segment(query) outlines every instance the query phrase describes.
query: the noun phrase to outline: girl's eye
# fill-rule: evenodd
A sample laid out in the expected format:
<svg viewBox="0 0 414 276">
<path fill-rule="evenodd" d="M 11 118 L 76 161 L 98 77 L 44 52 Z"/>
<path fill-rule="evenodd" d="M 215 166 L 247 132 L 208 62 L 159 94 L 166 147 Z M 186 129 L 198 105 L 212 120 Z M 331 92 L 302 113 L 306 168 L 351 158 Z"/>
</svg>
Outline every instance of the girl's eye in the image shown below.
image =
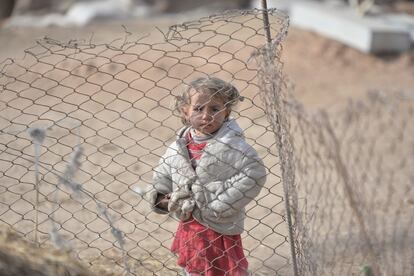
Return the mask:
<svg viewBox="0 0 414 276">
<path fill-rule="evenodd" d="M 214 107 L 210 110 L 212 110 L 212 112 L 216 114 L 217 113 L 222 112 L 220 111 L 224 110 L 218 107 Z"/>
<path fill-rule="evenodd" d="M 202 110 L 202 108 L 200 107 L 194 107 L 194 109 L 193 110 L 197 112 L 201 112 Z"/>
</svg>

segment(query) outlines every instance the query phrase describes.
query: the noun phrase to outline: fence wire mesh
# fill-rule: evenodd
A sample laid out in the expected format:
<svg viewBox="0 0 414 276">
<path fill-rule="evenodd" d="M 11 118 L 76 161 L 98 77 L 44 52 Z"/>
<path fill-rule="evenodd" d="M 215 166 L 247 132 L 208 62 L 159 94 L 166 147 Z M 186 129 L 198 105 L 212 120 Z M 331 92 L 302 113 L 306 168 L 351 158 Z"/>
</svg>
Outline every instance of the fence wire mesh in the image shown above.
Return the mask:
<svg viewBox="0 0 414 276">
<path fill-rule="evenodd" d="M 414 147 L 412 118 L 414 110 L 413 96 L 406 93 L 386 93 L 382 91 L 373 91 L 368 94 L 366 99 L 350 102 L 339 108 L 309 112 L 304 105 L 292 97 L 288 84 L 278 72 L 281 64 L 274 47 L 281 47 L 276 38 L 275 45 L 270 44 L 257 58 L 259 66 L 259 85 L 264 93 L 261 93 L 267 114 L 276 135 L 276 143 L 280 154 L 281 174 L 285 191 L 285 201 L 292 220 L 290 234 L 295 245 L 292 256 L 297 275 L 410 275 L 414 273 L 413 259 L 414 251 L 411 245 L 414 238 L 412 229 L 414 220 L 412 213 L 414 199 L 413 182 Z"/>
<path fill-rule="evenodd" d="M 364 275 L 413 275 L 414 250 L 411 245 L 414 238 L 412 228 L 414 219 L 412 212 L 414 194 L 413 187 L 413 126 L 410 122 L 414 111 L 413 99 L 410 95 L 402 93 L 388 94 L 379 91 L 370 93 L 365 101 L 349 103 L 345 108 L 334 115 L 326 112 L 320 112 L 311 115 L 296 106 L 292 106 L 289 121 L 293 144 L 290 164 L 295 170 L 295 180 L 289 188 L 292 198 L 291 208 L 295 222 L 295 234 L 300 275 L 355 275 L 360 273 Z"/>
<path fill-rule="evenodd" d="M 274 275 L 290 274 L 289 255 L 279 163 L 273 130 L 267 119 L 260 96 L 261 90 L 257 80 L 257 65 L 251 57 L 266 42 L 261 10 L 229 12 L 170 27 L 166 32 L 160 31 L 136 38 L 126 30 L 124 37 L 108 44 L 74 41 L 62 42 L 47 38 L 38 41 L 36 46 L 25 51 L 25 58 L 20 61 L 9 59 L 0 64 L 1 168 L 0 221 L 30 239 L 45 245 L 52 240 L 58 246 L 72 249 L 81 260 L 93 266 L 105 266 L 138 275 L 174 275 L 183 273 L 169 249 L 177 227 L 177 219 L 152 213 L 148 203 L 140 195 L 152 182 L 153 170 L 181 126 L 180 118 L 172 110 L 172 101 L 183 85 L 200 76 L 214 76 L 227 80 L 237 87 L 244 99 L 231 114 L 243 129 L 248 143 L 256 149 L 267 169 L 267 181 L 260 193 L 246 208 L 245 230 L 242 235 L 245 254 L 249 262 L 249 269 L 253 274 Z M 286 16 L 275 10 L 268 10 L 271 35 L 286 34 L 288 23 Z"/>
<path fill-rule="evenodd" d="M 252 275 L 292 275 L 292 263 L 298 275 L 354 275 L 373 272 L 377 275 L 410 275 L 414 274 L 412 241 L 413 171 L 413 127 L 410 123 L 413 113 L 413 100 L 403 95 L 384 95 L 375 92 L 368 100 L 347 105 L 342 111 L 309 113 L 289 95 L 280 60 L 281 44 L 289 25 L 286 16 L 275 10 L 268 10 L 272 42 L 267 41 L 261 10 L 240 12 L 229 12 L 170 27 L 166 32 L 161 31 L 135 38 L 127 30 L 124 37 L 107 44 L 73 41 L 65 43 L 46 38 L 37 42 L 37 46 L 27 50 L 25 58 L 19 62 L 9 59 L 0 64 L 1 185 L 0 200 L 0 222 L 30 239 L 69 248 L 83 261 L 93 266 L 105 266 L 136 275 L 175 275 L 183 273 L 170 249 L 178 223 L 176 219 L 154 213 L 140 194 L 152 183 L 154 168 L 182 125 L 179 116 L 172 111 L 172 99 L 179 94 L 182 86 L 201 76 L 215 76 L 229 81 L 239 89 L 244 99 L 231 113 L 244 131 L 247 142 L 255 148 L 267 168 L 267 180 L 259 195 L 246 207 L 245 232 L 241 235 Z"/>
</svg>

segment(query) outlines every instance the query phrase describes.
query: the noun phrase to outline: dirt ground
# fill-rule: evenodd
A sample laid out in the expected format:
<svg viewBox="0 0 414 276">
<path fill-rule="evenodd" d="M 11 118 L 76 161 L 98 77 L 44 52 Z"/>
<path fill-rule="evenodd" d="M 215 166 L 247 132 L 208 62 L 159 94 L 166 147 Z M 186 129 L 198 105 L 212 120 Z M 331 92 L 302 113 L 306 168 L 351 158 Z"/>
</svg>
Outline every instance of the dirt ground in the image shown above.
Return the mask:
<svg viewBox="0 0 414 276">
<path fill-rule="evenodd" d="M 283 59 L 286 74 L 295 87 L 293 94 L 307 107 L 311 109 L 320 108 L 333 108 L 344 103 L 349 99 L 363 98 L 366 92 L 372 90 L 379 90 L 387 92 L 402 91 L 413 92 L 414 86 L 414 49 L 404 54 L 375 56 L 365 54 L 313 33 L 291 27 L 284 45 Z M 168 26 L 188 20 L 187 18 L 167 17 L 161 17 L 148 20 L 97 22 L 83 28 L 62 28 L 52 27 L 43 29 L 23 28 L 0 28 L 0 61 L 9 58 L 18 59 L 24 56 L 24 50 L 35 44 L 35 40 L 46 36 L 63 41 L 68 41 L 74 39 L 88 41 L 92 40 L 97 43 L 107 43 L 112 41 L 116 38 L 122 38 L 125 33 L 122 24 L 133 34 L 140 34 L 157 31 L 154 26 L 158 26 L 161 30 L 166 30 Z M 135 217 L 130 220 L 142 225 L 143 234 L 153 231 L 163 239 L 155 241 L 157 245 L 161 241 L 168 243 L 175 226 L 167 223 L 161 229 L 154 224 L 143 223 L 147 219 L 154 222 L 160 218 L 150 215 L 146 217 Z M 95 158 L 91 156 L 89 161 L 94 162 L 102 168 L 105 168 L 106 157 L 103 153 Z M 99 188 L 98 181 L 109 184 L 112 180 L 109 169 L 105 179 L 99 179 L 94 184 L 98 193 Z M 143 247 L 152 241 L 139 233 L 134 233 Z M 107 256 L 116 255 L 111 250 L 111 245 L 106 242 L 101 246 L 109 247 L 102 255 Z M 114 156 L 118 153 L 116 149 L 102 146 L 103 151 L 107 151 L 108 155 Z M 253 240 L 245 244 L 253 251 L 259 246 Z M 166 254 L 162 247 L 159 252 L 150 252 L 151 257 Z M 80 257 L 87 257 L 94 249 L 88 249 L 81 252 Z M 135 226 L 125 223 L 122 230 L 127 232 Z M 84 237 L 85 241 L 95 242 L 96 235 Z M 146 168 L 137 168 L 137 173 L 147 173 Z M 274 162 L 273 153 L 268 156 L 269 160 L 264 160 L 270 163 Z M 118 208 L 129 212 L 129 206 L 121 205 Z M 140 259 L 149 260 L 150 258 L 144 254 Z M 68 225 L 75 229 L 80 225 Z M 280 263 L 286 262 L 285 258 L 281 258 Z M 273 241 L 274 237 L 269 235 L 268 239 Z M 284 253 L 289 251 L 285 244 Z M 257 233 L 258 237 L 267 233 Z M 251 210 L 259 213 L 264 210 Z M 273 258 L 269 259 L 269 263 L 274 262 Z M 270 202 L 279 198 L 270 198 Z M 258 256 L 258 261 L 265 258 Z M 95 227 L 100 230 L 101 224 Z M 253 138 L 255 134 L 252 130 L 251 134 Z M 282 204 L 277 207 L 283 209 Z M 87 219 L 89 214 L 84 214 Z M 90 146 L 96 146 L 92 142 Z M 253 230 L 250 234 L 256 234 Z M 120 204 L 124 203 L 119 199 Z M 172 259 L 167 260 L 173 263 Z M 146 265 L 152 267 L 150 263 Z"/>
<path fill-rule="evenodd" d="M 356 50 L 312 32 L 290 27 L 288 35 L 284 45 L 283 57 L 286 74 L 295 86 L 295 94 L 307 106 L 313 108 L 328 107 L 345 101 L 350 98 L 362 98 L 367 91 L 373 90 L 394 91 L 412 91 L 414 87 L 414 48 L 407 52 L 399 54 L 369 55 Z M 13 28 L 0 28 L 0 60 L 11 58 L 20 59 L 24 54 L 24 50 L 34 45 L 36 40 L 47 36 L 61 41 L 78 40 L 101 42 L 109 42 L 124 35 L 123 24 L 132 34 L 139 34 L 157 31 L 155 25 L 164 31 L 171 25 L 187 21 L 188 18 L 179 18 L 171 16 L 166 16 L 148 20 L 96 22 L 82 28 L 65 28 L 51 27 L 42 29 L 24 28 L 19 27 Z"/>
</svg>

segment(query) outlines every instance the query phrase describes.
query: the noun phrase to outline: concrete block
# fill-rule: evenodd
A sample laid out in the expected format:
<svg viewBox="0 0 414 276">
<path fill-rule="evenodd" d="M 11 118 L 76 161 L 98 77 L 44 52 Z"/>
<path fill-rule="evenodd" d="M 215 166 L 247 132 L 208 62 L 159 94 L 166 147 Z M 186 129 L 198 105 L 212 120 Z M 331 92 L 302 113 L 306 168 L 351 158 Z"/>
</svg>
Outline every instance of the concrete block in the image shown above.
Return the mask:
<svg viewBox="0 0 414 276">
<path fill-rule="evenodd" d="M 356 11 L 345 5 L 332 5 L 315 2 L 308 2 L 295 4 L 291 8 L 291 14 L 290 16 L 292 25 L 302 28 L 311 30 L 321 34 L 367 53 L 396 52 L 401 52 L 410 49 L 411 45 L 410 27 L 409 24 L 399 24 L 400 20 L 396 16 L 391 19 L 384 14 L 359 16 Z"/>
<path fill-rule="evenodd" d="M 383 16 L 383 20 L 389 24 L 394 25 L 396 25 L 402 28 L 406 28 L 410 35 L 411 41 L 413 45 L 414 43 L 414 15 L 402 13 L 396 14 L 398 13 L 392 13 L 390 14 L 386 14 Z"/>
<path fill-rule="evenodd" d="M 282 11 L 288 14 L 290 13 L 291 8 L 293 4 L 297 4 L 303 2 L 307 2 L 312 1 L 314 0 L 267 0 L 267 5 L 268 9 L 272 9 L 274 8 Z M 252 0 L 251 3 L 251 7 L 253 8 L 262 9 L 262 0 Z"/>
</svg>

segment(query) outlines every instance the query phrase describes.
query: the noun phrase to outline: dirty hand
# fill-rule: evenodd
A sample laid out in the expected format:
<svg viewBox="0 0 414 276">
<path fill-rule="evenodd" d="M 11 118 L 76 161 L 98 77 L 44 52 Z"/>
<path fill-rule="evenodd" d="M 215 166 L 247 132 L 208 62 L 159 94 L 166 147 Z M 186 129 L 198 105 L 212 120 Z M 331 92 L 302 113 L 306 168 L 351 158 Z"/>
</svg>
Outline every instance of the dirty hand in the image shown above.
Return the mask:
<svg viewBox="0 0 414 276">
<path fill-rule="evenodd" d="M 168 212 L 168 206 L 170 198 L 170 194 L 158 194 L 157 197 L 155 204 L 156 207 L 164 211 Z"/>
</svg>

